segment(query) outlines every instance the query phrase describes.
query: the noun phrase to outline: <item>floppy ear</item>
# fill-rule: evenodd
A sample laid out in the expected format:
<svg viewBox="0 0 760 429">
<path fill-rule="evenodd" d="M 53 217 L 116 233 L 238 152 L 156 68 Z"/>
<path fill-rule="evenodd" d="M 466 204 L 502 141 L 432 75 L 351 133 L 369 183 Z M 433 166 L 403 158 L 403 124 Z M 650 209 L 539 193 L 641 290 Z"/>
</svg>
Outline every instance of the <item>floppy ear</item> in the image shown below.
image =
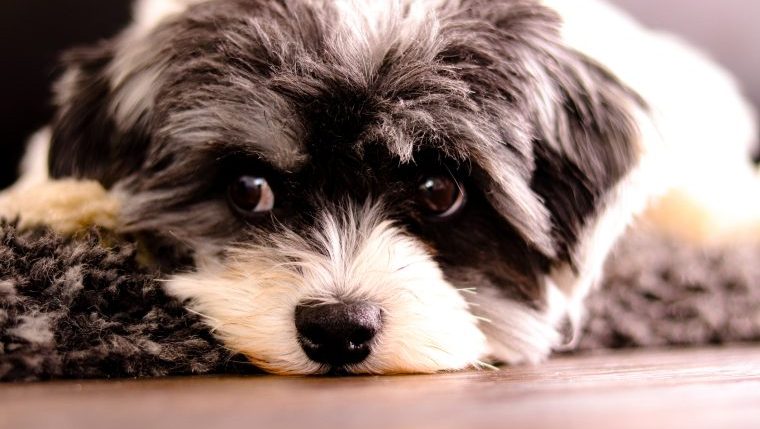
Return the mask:
<svg viewBox="0 0 760 429">
<path fill-rule="evenodd" d="M 475 75 L 464 74 L 464 78 L 497 115 L 492 122 L 501 129 L 492 133 L 500 142 L 500 147 L 484 149 L 478 160 L 492 182 L 488 195 L 493 206 L 520 231 L 521 235 L 534 247 L 552 260 L 572 263 L 572 254 L 586 228 L 606 209 L 606 198 L 636 164 L 639 158 L 638 135 L 635 112 L 643 108 L 641 100 L 603 67 L 565 45 L 560 35 L 561 19 L 555 12 L 532 0 L 491 1 L 469 0 L 467 13 L 492 25 L 479 45 L 459 43 L 455 50 L 462 59 L 475 58 L 490 65 L 489 69 L 478 68 Z"/>
<path fill-rule="evenodd" d="M 63 57 L 65 72 L 55 87 L 57 113 L 52 124 L 52 143 L 50 155 L 50 168 L 53 177 L 74 177 L 96 179 L 108 187 L 140 168 L 149 142 L 154 107 L 170 54 L 161 50 L 165 41 L 174 34 L 171 29 L 161 25 L 198 0 L 140 0 L 135 5 L 134 22 L 118 36 L 92 47 L 74 49 Z"/>
<path fill-rule="evenodd" d="M 72 50 L 64 56 L 65 73 L 55 86 L 55 102 L 57 110 L 51 125 L 52 135 L 49 159 L 50 174 L 54 178 L 69 177 L 94 179 L 109 187 L 117 180 L 136 170 L 141 164 L 148 140 L 147 130 L 143 127 L 120 127 L 116 120 L 112 106 L 114 92 L 108 70 L 114 59 L 115 43 L 108 41 L 93 47 Z"/>
<path fill-rule="evenodd" d="M 608 196 L 638 163 L 640 155 L 639 133 L 634 111 L 645 109 L 640 98 L 604 69 L 579 53 L 569 50 L 555 54 L 556 63 L 550 61 L 545 70 L 551 83 L 551 105 L 537 105 L 541 112 L 536 114 L 537 137 L 533 148 L 535 167 L 530 186 L 541 198 L 551 214 L 556 248 L 561 259 L 572 263 L 572 250 L 578 243 L 585 227 L 607 209 Z"/>
<path fill-rule="evenodd" d="M 142 165 L 152 132 L 154 106 L 163 81 L 163 73 L 167 67 L 171 53 L 161 49 L 174 34 L 167 22 L 190 6 L 203 0 L 138 0 L 135 4 L 134 21 L 125 31 L 111 40 L 92 47 L 72 50 L 64 56 L 65 73 L 56 86 L 56 100 L 57 113 L 52 124 L 52 140 L 50 156 L 50 170 L 53 177 L 73 177 L 94 179 L 109 187 L 119 180 L 138 170 Z"/>
</svg>

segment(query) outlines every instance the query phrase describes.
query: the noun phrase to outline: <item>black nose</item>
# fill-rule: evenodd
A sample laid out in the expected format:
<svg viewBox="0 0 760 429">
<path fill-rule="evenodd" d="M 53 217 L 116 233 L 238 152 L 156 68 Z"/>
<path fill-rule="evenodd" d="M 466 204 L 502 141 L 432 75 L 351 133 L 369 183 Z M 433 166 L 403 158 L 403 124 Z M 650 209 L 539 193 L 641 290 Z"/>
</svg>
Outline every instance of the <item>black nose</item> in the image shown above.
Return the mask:
<svg viewBox="0 0 760 429">
<path fill-rule="evenodd" d="M 301 346 L 309 358 L 317 362 L 326 364 L 336 367 L 358 363 L 366 359 L 371 351 L 370 341 L 374 338 L 381 328 L 382 322 L 381 310 L 376 306 L 366 303 L 346 303 L 315 305 L 304 303 L 296 306 L 295 321 Z"/>
</svg>

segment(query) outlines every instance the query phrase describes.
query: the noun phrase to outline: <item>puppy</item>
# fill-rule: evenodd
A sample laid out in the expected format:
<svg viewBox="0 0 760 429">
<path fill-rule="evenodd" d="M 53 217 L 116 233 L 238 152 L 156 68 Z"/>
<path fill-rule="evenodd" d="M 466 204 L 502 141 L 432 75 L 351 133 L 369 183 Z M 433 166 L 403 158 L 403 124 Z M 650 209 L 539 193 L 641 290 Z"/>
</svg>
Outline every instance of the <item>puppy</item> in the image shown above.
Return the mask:
<svg viewBox="0 0 760 429">
<path fill-rule="evenodd" d="M 754 230 L 760 215 L 760 198 L 743 199 L 759 189 L 748 156 L 756 135 L 753 114 L 730 77 L 696 52 L 669 37 L 650 33 L 613 7 L 595 0 L 142 0 L 136 6 L 135 22 L 115 39 L 67 54 L 65 73 L 55 86 L 57 113 L 50 126 L 33 140 L 22 181 L 4 195 L 4 212 L 71 231 L 84 224 L 99 223 L 163 247 L 191 256 L 193 268 L 177 271 L 166 280 L 166 289 L 203 317 L 221 341 L 262 368 L 277 374 L 372 373 L 417 373 L 539 361 L 572 338 L 579 325 L 584 297 L 599 279 L 606 255 L 634 216 L 654 197 L 670 191 L 679 198 L 658 215 L 677 227 L 694 218 L 726 237 Z M 82 204 L 50 204 L 48 197 L 74 194 Z"/>
</svg>

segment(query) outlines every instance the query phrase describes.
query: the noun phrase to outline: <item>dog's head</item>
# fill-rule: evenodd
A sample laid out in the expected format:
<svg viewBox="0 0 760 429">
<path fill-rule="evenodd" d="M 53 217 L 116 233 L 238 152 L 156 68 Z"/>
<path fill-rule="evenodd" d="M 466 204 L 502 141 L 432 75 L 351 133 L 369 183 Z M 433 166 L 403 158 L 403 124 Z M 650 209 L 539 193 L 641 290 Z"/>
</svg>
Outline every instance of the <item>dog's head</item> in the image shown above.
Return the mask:
<svg viewBox="0 0 760 429">
<path fill-rule="evenodd" d="M 50 161 L 52 175 L 95 178 L 123 197 L 123 231 L 147 233 L 194 252 L 195 270 L 170 278 L 167 288 L 205 318 L 225 344 L 267 370 L 280 373 L 320 373 L 333 370 L 355 373 L 425 372 L 474 366 L 488 359 L 511 362 L 541 359 L 560 339 L 556 328 L 599 267 L 596 243 L 616 206 L 619 185 L 638 162 L 638 148 L 633 113 L 637 99 L 601 67 L 561 43 L 559 16 L 532 0 L 406 0 L 393 2 L 361 0 L 146 0 L 139 5 L 137 22 L 115 40 L 69 54 L 66 73 L 59 82 Z"/>
</svg>

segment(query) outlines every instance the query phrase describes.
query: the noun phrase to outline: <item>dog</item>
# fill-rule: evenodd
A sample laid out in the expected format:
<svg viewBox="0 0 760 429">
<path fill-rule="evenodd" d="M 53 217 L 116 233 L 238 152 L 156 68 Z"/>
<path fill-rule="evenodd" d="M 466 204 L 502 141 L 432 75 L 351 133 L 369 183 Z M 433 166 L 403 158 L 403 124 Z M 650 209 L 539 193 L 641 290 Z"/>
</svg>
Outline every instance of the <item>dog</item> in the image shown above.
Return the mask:
<svg viewBox="0 0 760 429">
<path fill-rule="evenodd" d="M 581 324 L 584 298 L 600 279 L 605 258 L 631 221 L 659 197 L 658 224 L 708 240 L 751 236 L 760 218 L 760 198 L 749 197 L 760 189 L 749 155 L 757 141 L 754 114 L 730 76 L 699 53 L 670 36 L 649 31 L 616 8 L 598 0 L 141 0 L 136 4 L 134 22 L 116 38 L 65 55 L 65 71 L 55 86 L 56 115 L 49 126 L 32 139 L 19 183 L 2 196 L 4 212 L 29 225 L 45 223 L 67 233 L 94 223 L 154 244 L 156 261 L 169 249 L 190 258 L 192 267 L 173 271 L 164 288 L 202 318 L 225 346 L 248 357 L 257 366 L 276 374 L 367 374 L 426 373 L 542 361 L 555 349 L 572 345 Z"/>
</svg>

